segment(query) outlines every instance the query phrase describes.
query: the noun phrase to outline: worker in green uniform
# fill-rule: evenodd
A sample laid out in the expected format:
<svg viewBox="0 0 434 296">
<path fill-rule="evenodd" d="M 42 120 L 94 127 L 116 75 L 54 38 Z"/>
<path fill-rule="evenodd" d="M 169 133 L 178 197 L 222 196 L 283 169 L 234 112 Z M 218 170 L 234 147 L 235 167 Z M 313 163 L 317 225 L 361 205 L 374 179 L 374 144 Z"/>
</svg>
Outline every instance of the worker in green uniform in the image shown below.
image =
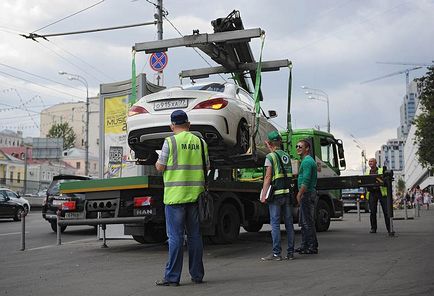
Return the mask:
<svg viewBox="0 0 434 296">
<path fill-rule="evenodd" d="M 296 198 L 300 207 L 300 218 L 302 241 L 301 246 L 295 250 L 301 254 L 318 254 L 318 243 L 316 233 L 314 216 L 315 214 L 315 204 L 317 196 L 316 190 L 317 176 L 317 165 L 314 159 L 310 155 L 311 148 L 310 143 L 306 140 L 300 140 L 296 145 L 297 154 L 301 157 L 301 162 L 298 175 L 298 192 Z"/>
</svg>

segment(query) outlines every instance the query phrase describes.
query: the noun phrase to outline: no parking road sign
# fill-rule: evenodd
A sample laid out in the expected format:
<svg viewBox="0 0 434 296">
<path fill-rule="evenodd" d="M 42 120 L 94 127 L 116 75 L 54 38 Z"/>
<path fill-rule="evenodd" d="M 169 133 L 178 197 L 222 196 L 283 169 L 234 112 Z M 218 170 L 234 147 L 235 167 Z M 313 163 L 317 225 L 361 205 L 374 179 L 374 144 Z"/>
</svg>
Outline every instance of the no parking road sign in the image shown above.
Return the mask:
<svg viewBox="0 0 434 296">
<path fill-rule="evenodd" d="M 164 52 L 156 52 L 151 55 L 149 61 L 151 68 L 155 71 L 161 72 L 167 65 L 168 61 L 168 57 L 166 53 Z"/>
</svg>

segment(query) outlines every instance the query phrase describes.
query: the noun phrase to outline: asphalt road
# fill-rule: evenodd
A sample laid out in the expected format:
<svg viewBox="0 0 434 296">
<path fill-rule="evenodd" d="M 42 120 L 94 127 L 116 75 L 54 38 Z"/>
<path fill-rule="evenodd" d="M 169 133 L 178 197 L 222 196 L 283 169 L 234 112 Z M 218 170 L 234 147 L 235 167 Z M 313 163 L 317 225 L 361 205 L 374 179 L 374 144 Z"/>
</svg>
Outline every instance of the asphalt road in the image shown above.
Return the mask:
<svg viewBox="0 0 434 296">
<path fill-rule="evenodd" d="M 242 233 L 237 243 L 221 246 L 206 244 L 204 257 L 206 276 L 204 285 L 195 285 L 189 282 L 188 266 L 184 265 L 182 281 L 180 287 L 156 287 L 154 282 L 162 277 L 164 265 L 167 257 L 167 248 L 165 244 L 142 245 L 130 240 L 110 240 L 108 249 L 101 248 L 101 241 L 97 241 L 91 227 L 69 227 L 62 237 L 63 244 L 56 247 L 56 236 L 38 213 L 32 213 L 27 220 L 27 251 L 20 251 L 20 222 L 0 221 L 0 295 L 34 296 L 59 295 L 200 295 L 392 295 L 434 295 L 434 210 L 421 212 L 421 218 L 394 221 L 397 237 L 388 237 L 385 232 L 384 222 L 380 220 L 378 234 L 369 234 L 369 214 L 363 214 L 361 223 L 355 213 L 346 214 L 343 221 L 334 221 L 328 232 L 318 234 L 320 254 L 316 255 L 298 255 L 294 261 L 271 262 L 261 262 L 259 258 L 269 253 L 271 249 L 270 232 L 265 229 L 259 233 Z M 300 232 L 296 231 L 296 242 L 300 242 Z"/>
</svg>

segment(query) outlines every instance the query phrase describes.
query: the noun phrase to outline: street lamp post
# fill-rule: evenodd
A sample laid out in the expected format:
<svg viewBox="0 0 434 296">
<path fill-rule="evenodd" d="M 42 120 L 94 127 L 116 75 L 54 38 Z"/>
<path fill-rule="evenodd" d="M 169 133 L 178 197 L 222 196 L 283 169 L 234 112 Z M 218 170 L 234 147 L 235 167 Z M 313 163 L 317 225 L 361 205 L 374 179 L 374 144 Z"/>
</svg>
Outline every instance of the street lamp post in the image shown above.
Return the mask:
<svg viewBox="0 0 434 296">
<path fill-rule="evenodd" d="M 70 80 L 76 80 L 82 83 L 86 88 L 86 119 L 85 138 L 85 175 L 89 175 L 89 89 L 87 80 L 83 77 L 77 74 L 73 74 L 62 71 L 59 71 L 59 75 L 69 75 L 68 78 Z"/>
<path fill-rule="evenodd" d="M 319 89 L 312 88 L 305 86 L 301 86 L 301 88 L 307 90 L 305 93 L 306 95 L 310 95 L 308 97 L 308 99 L 314 99 L 328 103 L 327 104 L 327 132 L 330 133 L 330 122 L 329 103 L 329 98 L 328 94 L 324 91 Z M 318 97 L 319 96 L 321 96 L 325 98 L 325 100 Z"/>
<path fill-rule="evenodd" d="M 362 174 L 364 174 L 366 170 L 367 166 L 366 148 L 365 147 L 361 142 L 356 139 L 354 135 L 350 134 L 351 138 L 352 136 L 353 142 L 357 145 L 355 146 L 361 150 L 362 164 Z"/>
</svg>

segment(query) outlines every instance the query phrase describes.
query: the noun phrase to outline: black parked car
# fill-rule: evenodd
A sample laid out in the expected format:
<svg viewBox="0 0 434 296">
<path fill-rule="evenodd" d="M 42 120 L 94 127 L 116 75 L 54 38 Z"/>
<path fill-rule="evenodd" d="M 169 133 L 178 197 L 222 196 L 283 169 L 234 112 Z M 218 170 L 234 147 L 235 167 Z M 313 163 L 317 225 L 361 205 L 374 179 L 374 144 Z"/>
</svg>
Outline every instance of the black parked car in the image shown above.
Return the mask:
<svg viewBox="0 0 434 296">
<path fill-rule="evenodd" d="M 53 177 L 53 179 L 47 190 L 46 196 L 42 206 L 42 217 L 49 222 L 53 231 L 57 232 L 57 211 L 61 209 L 61 217 L 65 217 L 69 219 L 80 218 L 95 218 L 96 212 L 86 215 L 84 204 L 84 194 L 60 194 L 59 188 L 61 183 L 66 182 L 85 180 L 88 180 L 92 178 L 86 176 L 66 175 L 58 175 Z M 61 232 L 65 232 L 66 226 L 61 226 Z"/>
<path fill-rule="evenodd" d="M 16 221 L 21 221 L 21 216 L 23 212 L 28 213 L 30 210 L 30 205 L 28 201 L 9 189 L 7 188 L 0 188 L 0 218 L 12 218 Z"/>
<path fill-rule="evenodd" d="M 357 199 L 359 200 L 360 206 L 360 210 L 365 212 L 366 213 L 370 212 L 369 211 L 369 203 L 367 199 L 366 198 L 366 189 L 362 187 L 361 188 L 353 189 L 346 189 L 342 190 L 342 199 L 345 213 L 351 210 L 357 210 Z"/>
</svg>

